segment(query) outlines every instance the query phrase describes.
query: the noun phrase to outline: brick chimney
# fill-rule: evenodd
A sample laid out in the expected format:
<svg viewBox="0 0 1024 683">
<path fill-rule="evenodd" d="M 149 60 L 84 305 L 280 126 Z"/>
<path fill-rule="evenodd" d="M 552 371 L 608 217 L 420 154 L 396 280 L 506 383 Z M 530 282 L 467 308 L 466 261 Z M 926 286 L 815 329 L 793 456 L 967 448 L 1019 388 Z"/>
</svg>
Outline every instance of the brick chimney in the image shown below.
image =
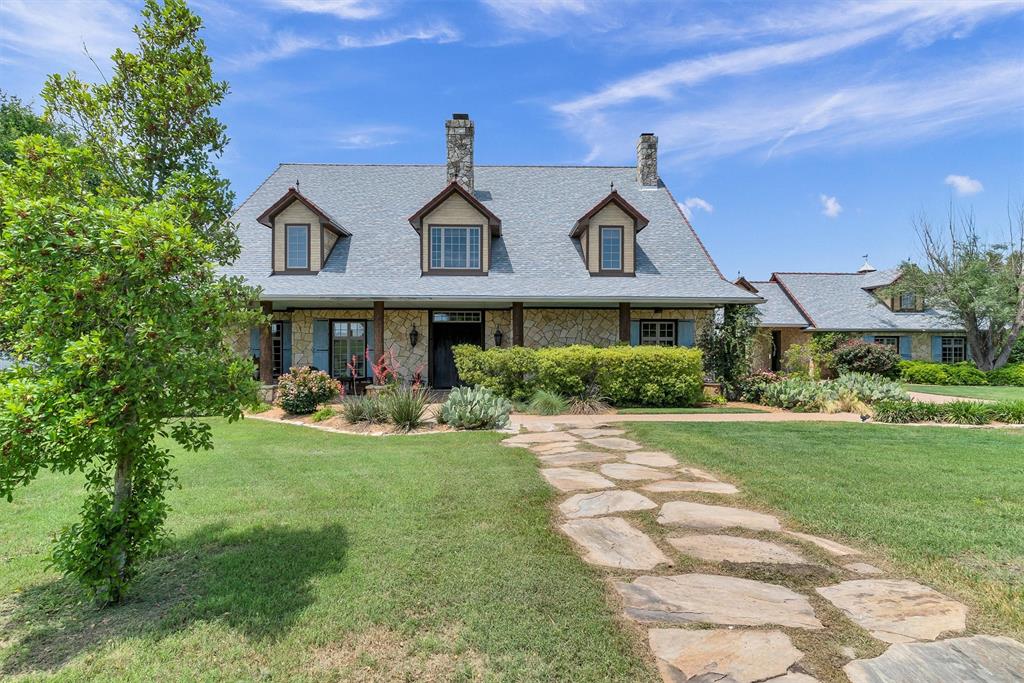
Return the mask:
<svg viewBox="0 0 1024 683">
<path fill-rule="evenodd" d="M 639 138 L 637 144 L 637 179 L 641 186 L 648 187 L 657 187 L 659 180 L 657 165 L 657 150 L 658 138 L 652 133 L 642 133 Z"/>
<path fill-rule="evenodd" d="M 467 114 L 455 113 L 446 123 L 447 183 L 456 180 L 468 190 L 473 191 L 474 187 L 474 125 Z"/>
</svg>

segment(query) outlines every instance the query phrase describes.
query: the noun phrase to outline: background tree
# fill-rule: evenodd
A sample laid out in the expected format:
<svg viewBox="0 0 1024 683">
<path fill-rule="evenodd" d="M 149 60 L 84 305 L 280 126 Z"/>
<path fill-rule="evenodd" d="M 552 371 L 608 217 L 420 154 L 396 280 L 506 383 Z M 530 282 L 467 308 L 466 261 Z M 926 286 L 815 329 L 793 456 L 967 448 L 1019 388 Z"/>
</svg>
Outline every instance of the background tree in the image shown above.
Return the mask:
<svg viewBox="0 0 1024 683">
<path fill-rule="evenodd" d="M 59 124 L 55 124 L 35 113 L 29 105 L 23 102 L 17 97 L 0 90 L 0 162 L 9 164 L 13 163 L 16 155 L 15 140 L 26 135 L 39 134 L 57 137 L 68 143 L 73 142 L 73 136 Z"/>
<path fill-rule="evenodd" d="M 923 259 L 921 265 L 910 260 L 901 264 L 901 278 L 889 289 L 895 297 L 905 292 L 923 295 L 928 305 L 942 312 L 955 324 L 964 328 L 971 355 L 979 370 L 998 369 L 1007 363 L 1024 327 L 1024 203 L 1012 213 L 1004 240 L 988 241 L 981 235 L 971 214 L 957 214 L 951 206 L 946 227 L 934 227 L 924 215 L 915 220 L 915 227 L 922 247 Z"/>
<path fill-rule="evenodd" d="M 0 382 L 0 494 L 11 499 L 16 488 L 32 480 L 40 469 L 85 473 L 87 493 L 80 520 L 60 533 L 53 555 L 56 566 L 80 581 L 99 603 L 120 602 L 142 559 L 158 549 L 167 512 L 165 493 L 175 482 L 163 436 L 190 450 L 211 448 L 211 434 L 202 416 L 239 417 L 242 406 L 256 399 L 250 361 L 240 358 L 227 343 L 230 335 L 260 322 L 255 291 L 218 273 L 217 265 L 230 262 L 238 244 L 227 221 L 232 195 L 209 161 L 226 143 L 223 126 L 208 114 L 227 88 L 213 81 L 209 58 L 196 34 L 201 22 L 178 0 L 145 5 L 137 55 L 117 51 L 113 78 L 97 87 L 79 82 L 75 76 L 50 78 L 44 95 L 51 112 L 65 119 L 83 143 L 71 148 L 52 138 L 33 136 L 18 141 L 13 165 L 0 165 L 0 337 L 20 363 Z"/>
<path fill-rule="evenodd" d="M 184 0 L 147 0 L 142 10 L 143 22 L 132 29 L 140 41 L 136 54 L 118 49 L 112 56 L 113 74 L 96 84 L 85 83 L 74 73 L 50 76 L 42 92 L 48 115 L 64 125 L 90 147 L 111 181 L 125 193 L 149 201 L 171 195 L 188 208 L 186 219 L 218 248 L 211 257 L 223 264 L 236 258 L 240 250 L 234 227 L 228 222 L 234 199 L 227 180 L 220 177 L 213 160 L 222 154 L 228 142 L 225 126 L 213 114 L 228 91 L 228 82 L 214 80 L 211 60 L 199 35 L 202 19 L 190 11 Z"/>
<path fill-rule="evenodd" d="M 758 325 L 759 317 L 756 307 L 748 305 L 725 305 L 721 319 L 713 319 L 702 327 L 700 335 L 699 344 L 704 353 L 704 363 L 705 371 L 721 383 L 726 396 L 731 399 L 736 399 L 741 391 L 740 385 L 742 378 L 749 374 L 752 349 Z"/>
</svg>

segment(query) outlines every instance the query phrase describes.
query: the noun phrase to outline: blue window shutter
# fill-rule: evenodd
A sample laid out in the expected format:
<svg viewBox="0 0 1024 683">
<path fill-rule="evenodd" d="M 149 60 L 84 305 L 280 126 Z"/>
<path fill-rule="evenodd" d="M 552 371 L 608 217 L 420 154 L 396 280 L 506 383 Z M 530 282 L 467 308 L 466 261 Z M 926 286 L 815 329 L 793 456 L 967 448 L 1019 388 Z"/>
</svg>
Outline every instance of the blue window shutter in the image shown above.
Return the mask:
<svg viewBox="0 0 1024 683">
<path fill-rule="evenodd" d="M 639 321 L 630 321 L 630 346 L 636 346 L 640 345 L 640 325 Z"/>
<path fill-rule="evenodd" d="M 911 360 L 912 356 L 911 349 L 911 337 L 907 335 L 903 335 L 899 337 L 899 352 L 901 357 L 905 360 Z"/>
<path fill-rule="evenodd" d="M 313 320 L 313 366 L 322 371 L 329 372 L 330 368 L 330 358 L 329 354 L 330 338 L 330 326 L 328 320 Z"/>
<path fill-rule="evenodd" d="M 249 347 L 250 357 L 259 358 L 260 354 L 260 330 L 257 326 L 250 329 L 250 338 Z"/>
<path fill-rule="evenodd" d="M 942 355 L 941 354 L 941 343 L 942 337 L 938 335 L 932 335 L 931 348 L 932 360 L 936 362 L 941 362 Z"/>
<path fill-rule="evenodd" d="M 289 373 L 292 365 L 292 331 L 290 322 L 282 322 L 282 355 L 282 373 Z"/>
<path fill-rule="evenodd" d="M 863 337 L 863 341 L 867 343 L 874 343 L 875 339 L 875 335 L 864 335 Z"/>
<path fill-rule="evenodd" d="M 680 320 L 677 324 L 677 345 L 687 347 L 693 347 L 695 343 L 695 323 L 691 320 Z"/>
<path fill-rule="evenodd" d="M 374 329 L 374 319 L 365 320 L 364 326 L 366 331 L 366 346 L 368 354 L 368 360 L 366 364 L 366 373 L 368 377 L 373 377 L 372 365 L 376 363 L 378 359 L 376 352 Z"/>
</svg>

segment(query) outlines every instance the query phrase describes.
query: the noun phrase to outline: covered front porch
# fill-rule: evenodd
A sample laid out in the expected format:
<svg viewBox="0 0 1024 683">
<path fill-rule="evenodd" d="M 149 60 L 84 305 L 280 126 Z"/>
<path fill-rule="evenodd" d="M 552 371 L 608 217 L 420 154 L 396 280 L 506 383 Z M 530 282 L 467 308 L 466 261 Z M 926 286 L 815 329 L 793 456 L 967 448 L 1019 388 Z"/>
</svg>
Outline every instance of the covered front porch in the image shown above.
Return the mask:
<svg viewBox="0 0 1024 683">
<path fill-rule="evenodd" d="M 404 382 L 416 381 L 440 390 L 459 384 L 451 348 L 458 344 L 474 344 L 484 348 L 522 346 L 535 348 L 576 344 L 607 346 L 620 343 L 694 346 L 698 324 L 714 312 L 710 306 L 653 307 L 649 304 L 629 302 L 601 303 L 576 302 L 557 305 L 529 302 L 377 301 L 365 302 L 262 302 L 263 312 L 272 318 L 270 324 L 251 331 L 248 349 L 263 384 L 269 385 L 290 368 L 308 366 L 327 372 L 346 384 L 346 390 L 358 392 L 373 381 L 373 366 L 385 354 Z"/>
</svg>

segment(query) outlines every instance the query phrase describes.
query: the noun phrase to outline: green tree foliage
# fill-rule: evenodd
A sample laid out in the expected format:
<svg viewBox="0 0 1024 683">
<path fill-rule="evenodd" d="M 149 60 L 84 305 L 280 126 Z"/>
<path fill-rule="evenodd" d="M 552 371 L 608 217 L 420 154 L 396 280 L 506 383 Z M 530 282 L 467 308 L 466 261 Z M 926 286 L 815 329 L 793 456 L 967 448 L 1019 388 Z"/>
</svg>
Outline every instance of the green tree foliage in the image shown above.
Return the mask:
<svg viewBox="0 0 1024 683">
<path fill-rule="evenodd" d="M 51 78 L 44 93 L 51 112 L 65 118 L 83 144 L 72 148 L 51 137 L 29 136 L 17 142 L 14 164 L 0 166 L 0 347 L 8 347 L 19 364 L 0 383 L 0 494 L 9 500 L 42 469 L 85 473 L 87 494 L 80 521 L 62 530 L 52 556 L 56 567 L 79 580 L 97 603 L 119 603 L 142 560 L 159 548 L 167 506 L 164 493 L 175 483 L 169 452 L 157 440 L 167 436 L 189 450 L 209 449 L 213 445 L 205 416 L 240 417 L 242 406 L 257 400 L 250 362 L 234 353 L 227 339 L 263 319 L 254 308 L 257 293 L 237 279 L 220 276 L 216 265 L 230 261 L 237 244 L 225 221 L 232 197 L 207 156 L 224 148 L 223 126 L 208 115 L 227 87 L 213 82 L 204 46 L 195 36 L 200 24 L 180 0 L 160 4 L 146 2 L 138 54 L 116 53 L 114 76 L 99 86 L 84 85 L 74 76 Z"/>
<path fill-rule="evenodd" d="M 94 85 L 83 81 L 73 72 L 65 76 L 51 75 L 42 91 L 49 115 L 62 122 L 96 153 L 112 183 L 116 183 L 125 194 L 149 201 L 172 196 L 188 209 L 186 217 L 191 225 L 217 247 L 211 257 L 223 265 L 237 257 L 240 249 L 233 225 L 228 222 L 234 199 L 227 180 L 220 177 L 212 161 L 222 154 L 228 142 L 225 126 L 212 113 L 228 92 L 228 83 L 213 79 L 212 61 L 199 34 L 203 21 L 181 0 L 147 0 L 142 10 L 143 22 L 133 29 L 140 43 L 136 54 L 118 49 L 112 57 L 114 71 L 110 78 Z"/>
<path fill-rule="evenodd" d="M 747 305 L 725 305 L 721 320 L 710 321 L 702 327 L 698 344 L 704 352 L 704 366 L 706 371 L 721 383 L 727 397 L 731 399 L 738 398 L 742 390 L 742 379 L 750 373 L 752 349 L 758 325 L 759 316 L 755 307 Z"/>
<path fill-rule="evenodd" d="M 17 139 L 27 135 L 37 134 L 57 137 L 69 143 L 74 139 L 69 132 L 36 114 L 29 105 L 24 103 L 17 97 L 0 90 L 0 162 L 10 164 L 14 162 L 16 151 L 14 143 Z"/>
<path fill-rule="evenodd" d="M 901 265 L 901 278 L 887 290 L 896 296 L 904 292 L 923 295 L 928 306 L 946 312 L 951 321 L 964 328 L 974 362 L 978 368 L 986 371 L 1002 367 L 1007 363 L 1024 327 L 1024 205 L 1020 205 L 1011 219 L 1005 240 L 988 242 L 979 231 L 971 214 L 956 214 L 951 208 L 945 229 L 937 229 L 924 217 L 918 219 L 916 225 L 924 256 L 922 264 L 908 261 Z"/>
</svg>

